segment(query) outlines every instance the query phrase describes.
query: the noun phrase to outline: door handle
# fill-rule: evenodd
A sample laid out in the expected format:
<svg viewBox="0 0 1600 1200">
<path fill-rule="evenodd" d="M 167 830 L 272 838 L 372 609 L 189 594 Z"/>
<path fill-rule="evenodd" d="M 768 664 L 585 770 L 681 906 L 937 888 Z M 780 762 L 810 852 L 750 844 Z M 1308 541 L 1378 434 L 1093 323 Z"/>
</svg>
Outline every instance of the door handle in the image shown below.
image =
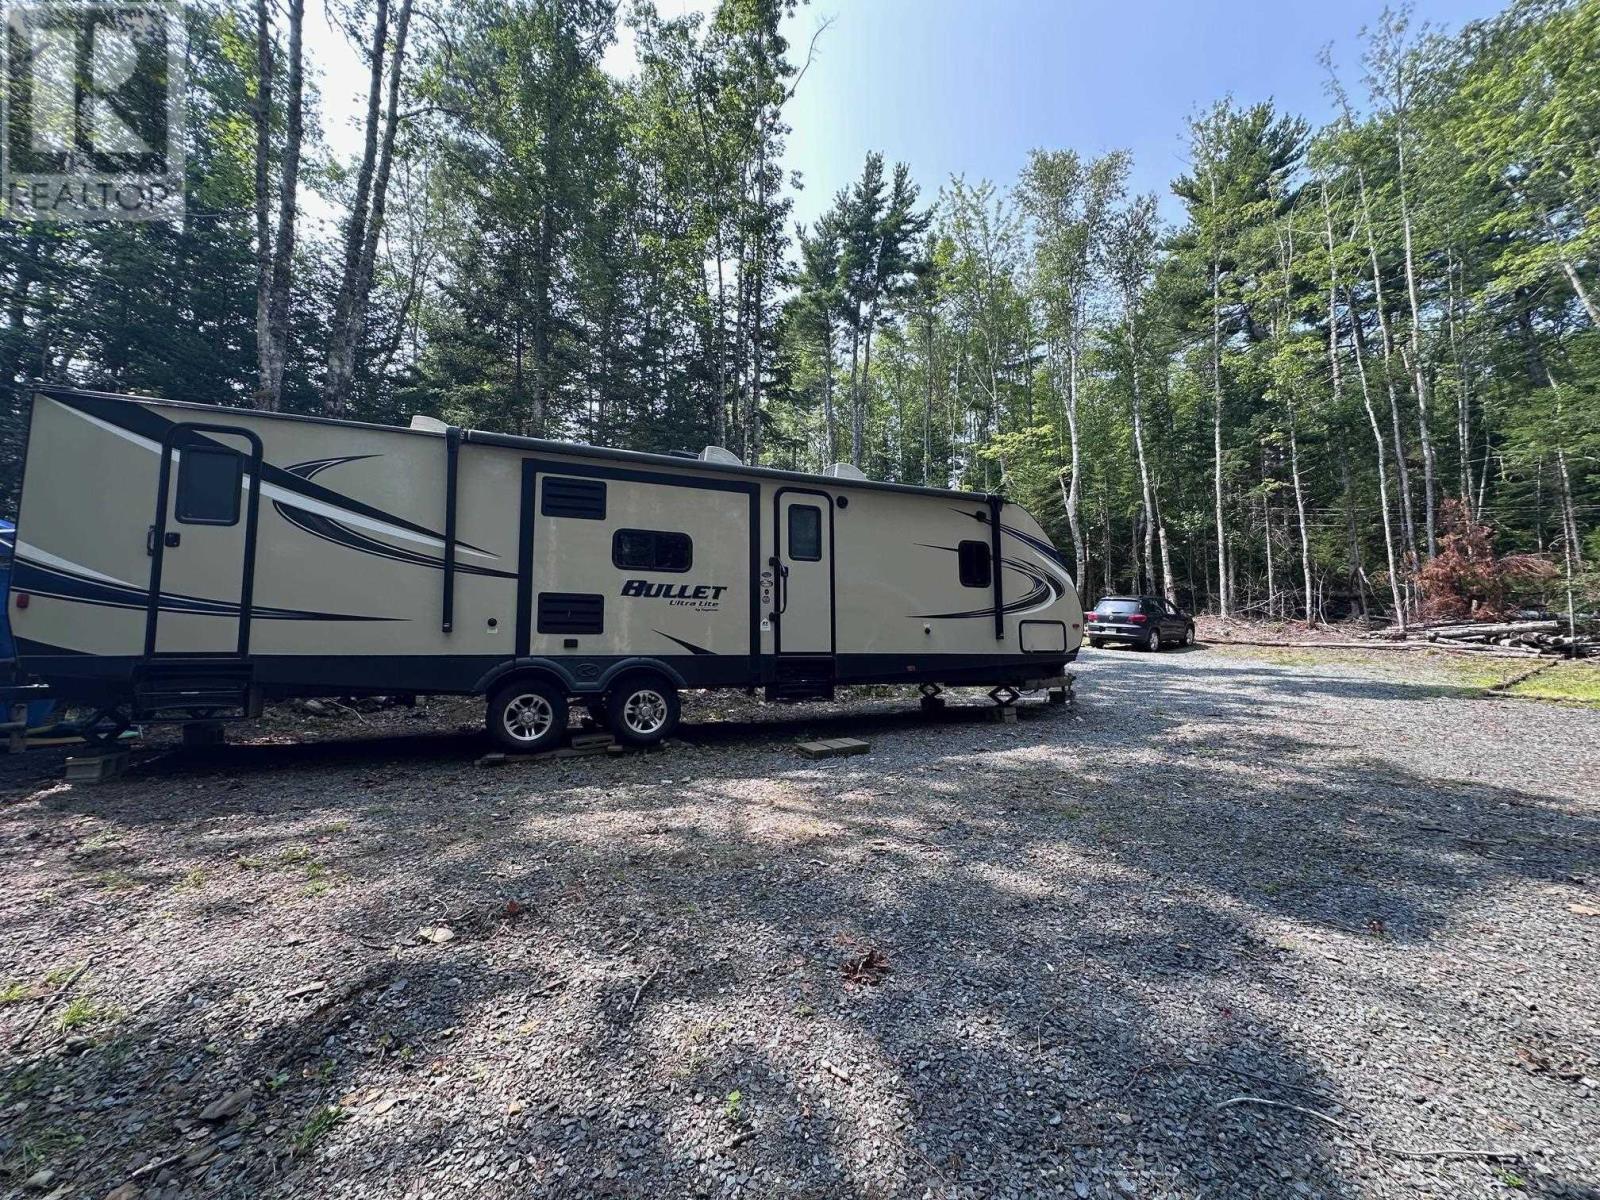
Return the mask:
<svg viewBox="0 0 1600 1200">
<path fill-rule="evenodd" d="M 788 565 L 779 565 L 779 607 L 778 612 L 780 616 L 786 611 L 788 594 L 788 580 L 790 572 Z"/>
<path fill-rule="evenodd" d="M 147 528 L 146 548 L 147 556 L 154 557 L 156 525 L 152 524 Z"/>
</svg>

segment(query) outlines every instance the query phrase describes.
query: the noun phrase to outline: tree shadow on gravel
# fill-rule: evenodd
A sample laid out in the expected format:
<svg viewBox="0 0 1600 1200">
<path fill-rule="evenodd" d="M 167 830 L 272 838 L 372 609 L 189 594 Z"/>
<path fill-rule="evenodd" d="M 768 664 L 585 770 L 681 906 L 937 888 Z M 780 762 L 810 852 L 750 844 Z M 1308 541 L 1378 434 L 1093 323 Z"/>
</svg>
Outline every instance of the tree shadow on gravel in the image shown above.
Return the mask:
<svg viewBox="0 0 1600 1200">
<path fill-rule="evenodd" d="M 1464 1051 L 1481 1094 L 1451 1097 L 1438 1039 L 1484 1040 L 1454 991 L 1409 965 L 1470 923 L 1490 955 L 1510 936 L 1494 901 L 1525 879 L 1556 885 L 1600 871 L 1600 824 L 1548 794 L 1423 776 L 1382 753 L 1339 753 L 1335 726 L 1287 743 L 1251 696 L 1207 692 L 1203 680 L 1130 674 L 1104 677 L 1080 710 L 994 726 L 981 711 L 932 726 L 915 711 L 727 727 L 660 755 L 476 769 L 469 738 L 307 747 L 238 747 L 146 764 L 141 777 L 57 797 L 51 819 L 115 832 L 162 873 L 123 894 L 112 932 L 86 928 L 82 901 L 8 900 L 2 915 L 28 926 L 28 944 L 96 953 L 108 987 L 138 998 L 100 1044 L 70 1056 L 64 1040 L 50 1042 L 40 1083 L 7 1082 L 7 1103 L 25 1102 L 12 1145 L 96 1111 L 66 1169 L 89 1192 L 110 1190 L 151 1155 L 242 1140 L 174 1173 L 175 1195 L 583 1195 L 1357 1195 L 1430 1186 L 1452 1196 L 1503 1194 L 1496 1163 L 1405 1161 L 1359 1143 L 1531 1146 L 1595 1140 L 1569 1081 L 1520 1067 L 1509 1045 Z M 807 764 L 762 739 L 868 729 L 878 742 L 869 757 Z M 1534 1195 L 1589 1196 L 1584 1159 L 1552 1154 L 1547 1175 L 1508 1163 Z M 1393 685 L 1292 673 L 1296 697 L 1422 700 Z M 202 1105 L 246 1081 L 256 1090 L 245 1116 L 191 1141 Z M 1582 1020 L 1549 999 L 1516 1037 L 1583 1042 Z M 2 831 L 7 846 L 30 832 L 14 811 Z M 188 869 L 214 873 L 190 892 L 173 884 Z M 328 1104 L 346 1119 L 308 1138 Z M 1507 986 L 1493 973 L 1472 977 L 1480 992 Z M 87 870 L 77 849 L 52 871 Z M 443 926 L 449 941 L 423 941 L 417 928 Z M 1426 1041 L 1431 1058 L 1413 1062 L 1403 1047 Z M 1441 1087 L 1450 1102 L 1418 1107 Z"/>
</svg>

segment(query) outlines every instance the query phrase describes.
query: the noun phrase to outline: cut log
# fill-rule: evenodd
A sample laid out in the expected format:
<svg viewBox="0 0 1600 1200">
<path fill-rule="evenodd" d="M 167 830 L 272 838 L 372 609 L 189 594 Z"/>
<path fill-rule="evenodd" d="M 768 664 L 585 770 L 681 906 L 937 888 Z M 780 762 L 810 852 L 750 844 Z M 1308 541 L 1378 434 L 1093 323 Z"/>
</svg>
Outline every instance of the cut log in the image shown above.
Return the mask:
<svg viewBox="0 0 1600 1200">
<path fill-rule="evenodd" d="M 1436 627 L 1425 631 L 1427 639 L 1487 639 L 1505 636 L 1542 633 L 1556 633 L 1560 627 L 1556 620 L 1543 621 L 1515 622 L 1496 624 L 1472 624 Z"/>
</svg>

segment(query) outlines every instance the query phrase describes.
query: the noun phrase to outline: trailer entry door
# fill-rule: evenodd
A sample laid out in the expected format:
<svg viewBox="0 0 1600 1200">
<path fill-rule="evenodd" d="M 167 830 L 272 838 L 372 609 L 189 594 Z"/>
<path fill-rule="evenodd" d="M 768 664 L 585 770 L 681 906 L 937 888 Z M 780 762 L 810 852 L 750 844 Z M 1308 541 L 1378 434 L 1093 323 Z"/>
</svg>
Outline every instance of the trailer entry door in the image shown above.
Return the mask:
<svg viewBox="0 0 1600 1200">
<path fill-rule="evenodd" d="M 261 443 L 253 432 L 221 424 L 178 424 L 169 431 L 163 445 L 154 515 L 145 537 L 150 566 L 145 657 L 242 657 L 248 654 L 256 520 L 258 515 Z"/>
<path fill-rule="evenodd" d="M 777 648 L 780 655 L 832 655 L 834 651 L 834 586 L 832 497 L 810 489 L 781 489 L 776 496 L 776 542 L 779 560 L 779 577 L 777 581 Z"/>
</svg>

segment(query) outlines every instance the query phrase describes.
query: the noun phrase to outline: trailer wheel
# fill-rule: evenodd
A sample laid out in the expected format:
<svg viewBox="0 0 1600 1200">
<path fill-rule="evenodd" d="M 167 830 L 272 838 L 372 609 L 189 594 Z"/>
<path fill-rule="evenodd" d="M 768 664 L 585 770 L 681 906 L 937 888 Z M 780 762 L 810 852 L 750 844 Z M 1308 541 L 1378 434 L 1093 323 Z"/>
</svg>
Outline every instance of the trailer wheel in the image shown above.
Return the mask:
<svg viewBox="0 0 1600 1200">
<path fill-rule="evenodd" d="M 548 682 L 538 679 L 525 679 L 511 682 L 495 692 L 488 703 L 487 724 L 490 732 L 498 744 L 513 752 L 526 753 L 549 749 L 561 740 L 567 730 L 568 712 L 565 696 Z"/>
<path fill-rule="evenodd" d="M 680 716 L 680 702 L 676 689 L 664 680 L 652 675 L 637 675 L 624 681 L 609 693 L 607 701 L 609 728 L 619 741 L 636 746 L 657 745 L 675 730 Z"/>
</svg>

